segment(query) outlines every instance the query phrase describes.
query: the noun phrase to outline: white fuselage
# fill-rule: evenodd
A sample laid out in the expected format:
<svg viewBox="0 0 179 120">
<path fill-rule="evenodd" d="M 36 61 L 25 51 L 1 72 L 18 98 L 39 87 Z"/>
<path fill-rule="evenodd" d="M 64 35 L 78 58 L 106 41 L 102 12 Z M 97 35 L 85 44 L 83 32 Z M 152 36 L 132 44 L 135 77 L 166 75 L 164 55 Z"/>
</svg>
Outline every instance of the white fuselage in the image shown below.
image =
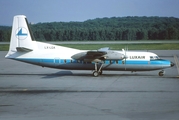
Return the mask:
<svg viewBox="0 0 179 120">
<path fill-rule="evenodd" d="M 33 51 L 27 52 L 19 52 L 15 51 L 7 54 L 6 58 L 10 58 L 16 60 L 41 66 L 46 67 L 62 69 L 81 70 L 94 70 L 94 63 L 92 62 L 86 62 L 78 60 L 75 60 L 71 58 L 73 55 L 78 53 L 88 51 L 86 50 L 79 50 L 71 48 L 64 47 L 50 44 L 38 42 L 36 41 L 32 41 L 34 47 Z M 104 60 L 103 62 L 104 64 L 102 70 L 107 70 L 136 71 L 141 71 L 154 70 L 163 69 L 171 66 L 170 61 L 166 60 L 158 59 L 158 57 L 156 54 L 148 52 L 132 52 L 126 51 L 126 53 L 123 52 L 125 51 L 116 51 L 114 52 L 118 52 L 122 54 L 126 54 L 127 58 L 122 60 Z M 101 64 L 100 62 L 99 65 Z"/>
</svg>

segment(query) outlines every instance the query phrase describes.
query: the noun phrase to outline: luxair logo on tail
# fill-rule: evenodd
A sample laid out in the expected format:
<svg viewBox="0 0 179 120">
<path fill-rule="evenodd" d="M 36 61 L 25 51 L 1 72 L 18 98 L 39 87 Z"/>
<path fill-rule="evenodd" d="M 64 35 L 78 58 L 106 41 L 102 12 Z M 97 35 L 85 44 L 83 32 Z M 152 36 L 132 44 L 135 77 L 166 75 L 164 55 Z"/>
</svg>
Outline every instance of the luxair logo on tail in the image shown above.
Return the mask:
<svg viewBox="0 0 179 120">
<path fill-rule="evenodd" d="M 16 36 L 19 40 L 23 40 L 27 38 L 28 34 L 26 29 L 22 27 L 23 28 L 18 28 L 16 31 Z"/>
</svg>

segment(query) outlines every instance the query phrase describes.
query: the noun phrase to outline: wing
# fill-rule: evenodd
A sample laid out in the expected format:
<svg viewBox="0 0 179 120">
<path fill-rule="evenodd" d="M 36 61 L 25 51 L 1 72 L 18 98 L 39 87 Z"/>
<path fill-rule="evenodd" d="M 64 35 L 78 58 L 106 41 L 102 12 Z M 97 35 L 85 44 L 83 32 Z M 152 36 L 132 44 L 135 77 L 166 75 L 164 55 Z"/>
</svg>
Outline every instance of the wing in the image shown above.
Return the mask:
<svg viewBox="0 0 179 120">
<path fill-rule="evenodd" d="M 93 59 L 97 59 L 101 58 L 102 60 L 102 57 L 108 53 L 109 47 L 104 47 L 106 48 L 101 48 L 96 51 L 88 51 L 86 54 L 86 58 L 88 58 L 91 59 L 89 58 Z"/>
<path fill-rule="evenodd" d="M 71 58 L 78 60 L 82 60 L 86 62 L 90 62 L 95 61 L 99 62 L 104 58 L 102 57 L 108 53 L 106 51 L 98 50 L 92 50 L 94 51 L 90 51 L 78 53 L 72 56 Z"/>
<path fill-rule="evenodd" d="M 120 53 L 113 51 L 109 50 L 109 48 L 105 47 L 107 48 L 102 48 L 98 50 L 89 51 L 85 52 L 78 53 L 72 56 L 71 58 L 78 60 L 81 60 L 87 62 L 101 62 L 103 60 L 119 60 L 124 59 L 124 55 Z"/>
</svg>

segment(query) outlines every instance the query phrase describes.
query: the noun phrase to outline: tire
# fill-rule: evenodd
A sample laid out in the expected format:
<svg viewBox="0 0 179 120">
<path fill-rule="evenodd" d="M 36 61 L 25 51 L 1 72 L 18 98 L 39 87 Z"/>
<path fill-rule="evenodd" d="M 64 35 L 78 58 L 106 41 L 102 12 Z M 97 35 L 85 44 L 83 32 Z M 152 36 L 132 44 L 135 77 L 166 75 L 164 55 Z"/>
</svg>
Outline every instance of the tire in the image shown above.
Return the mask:
<svg viewBox="0 0 179 120">
<path fill-rule="evenodd" d="M 99 75 L 100 74 L 96 71 L 94 71 L 93 74 L 94 77 L 98 77 Z"/>
<path fill-rule="evenodd" d="M 159 76 L 163 76 L 164 74 L 163 70 L 162 72 L 161 70 L 159 73 Z"/>
</svg>

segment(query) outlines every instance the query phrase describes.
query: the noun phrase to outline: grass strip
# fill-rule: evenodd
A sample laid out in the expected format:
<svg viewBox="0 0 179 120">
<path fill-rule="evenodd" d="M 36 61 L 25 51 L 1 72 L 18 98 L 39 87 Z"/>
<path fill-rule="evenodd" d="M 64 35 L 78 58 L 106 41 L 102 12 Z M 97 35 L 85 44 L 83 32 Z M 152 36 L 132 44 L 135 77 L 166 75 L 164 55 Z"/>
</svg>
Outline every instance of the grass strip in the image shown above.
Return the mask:
<svg viewBox="0 0 179 120">
<path fill-rule="evenodd" d="M 126 47 L 130 50 L 179 50 L 179 43 L 175 44 L 177 43 L 168 44 L 170 43 L 156 43 L 154 44 L 65 44 L 60 46 L 62 46 L 69 47 L 77 49 L 86 50 L 96 50 L 100 48 L 107 47 L 108 47 L 113 50 L 120 50 Z"/>
</svg>

